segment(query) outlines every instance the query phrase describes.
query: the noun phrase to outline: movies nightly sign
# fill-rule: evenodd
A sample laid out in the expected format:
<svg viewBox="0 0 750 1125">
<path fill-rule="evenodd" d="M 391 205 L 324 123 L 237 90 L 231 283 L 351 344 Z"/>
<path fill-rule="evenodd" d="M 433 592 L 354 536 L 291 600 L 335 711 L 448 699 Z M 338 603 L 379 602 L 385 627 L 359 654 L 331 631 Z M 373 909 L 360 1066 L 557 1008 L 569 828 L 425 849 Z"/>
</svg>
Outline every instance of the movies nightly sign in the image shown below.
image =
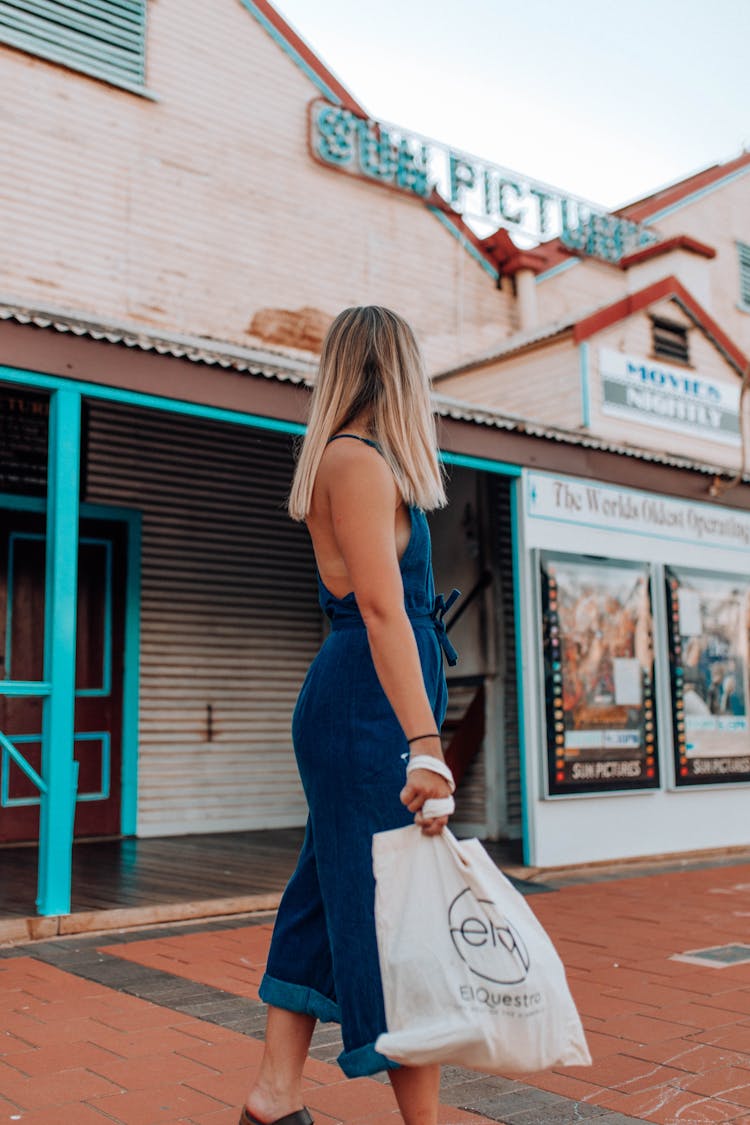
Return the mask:
<svg viewBox="0 0 750 1125">
<path fill-rule="evenodd" d="M 740 385 L 723 382 L 639 356 L 628 355 L 611 348 L 601 348 L 599 356 L 602 391 L 602 412 L 620 418 L 692 436 L 733 445 L 740 445 Z"/>
<path fill-rule="evenodd" d="M 429 200 L 435 192 L 465 217 L 486 221 L 537 242 L 556 236 L 573 252 L 616 262 L 629 253 L 659 240 L 653 231 L 599 209 L 586 202 L 543 183 L 397 127 L 359 116 L 347 109 L 316 98 L 310 105 L 310 143 L 314 158 L 331 167 Z"/>
</svg>

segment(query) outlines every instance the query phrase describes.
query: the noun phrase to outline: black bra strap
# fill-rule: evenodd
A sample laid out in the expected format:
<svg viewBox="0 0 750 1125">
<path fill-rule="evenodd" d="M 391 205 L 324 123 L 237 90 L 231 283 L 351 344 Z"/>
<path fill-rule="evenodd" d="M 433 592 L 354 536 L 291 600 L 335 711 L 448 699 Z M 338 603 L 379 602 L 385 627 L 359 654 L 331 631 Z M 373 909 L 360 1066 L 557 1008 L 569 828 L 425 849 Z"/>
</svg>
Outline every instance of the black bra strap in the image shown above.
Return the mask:
<svg viewBox="0 0 750 1125">
<path fill-rule="evenodd" d="M 376 449 L 378 452 L 382 452 L 380 446 L 376 441 L 351 433 L 340 433 L 329 438 L 327 444 L 333 441 L 343 438 L 353 438 L 361 441 Z"/>
</svg>

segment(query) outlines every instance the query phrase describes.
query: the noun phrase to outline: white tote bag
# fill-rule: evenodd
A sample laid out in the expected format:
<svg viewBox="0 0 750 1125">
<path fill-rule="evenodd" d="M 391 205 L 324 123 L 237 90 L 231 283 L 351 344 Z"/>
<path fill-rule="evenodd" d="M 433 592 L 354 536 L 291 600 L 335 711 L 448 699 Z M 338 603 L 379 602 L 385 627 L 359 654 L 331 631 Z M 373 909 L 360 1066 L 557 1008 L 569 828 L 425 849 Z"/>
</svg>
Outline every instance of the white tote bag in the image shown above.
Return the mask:
<svg viewBox="0 0 750 1125">
<path fill-rule="evenodd" d="M 450 1063 L 489 1073 L 534 1071 L 557 1065 L 589 1065 L 591 1060 L 581 1023 L 567 984 L 564 968 L 547 934 L 522 897 L 496 867 L 477 839 L 458 842 L 446 828 L 440 836 L 426 837 L 416 825 L 374 835 L 373 856 L 376 884 L 375 917 L 388 1032 L 377 1037 L 376 1050 L 392 1060 L 408 1065 Z"/>
</svg>

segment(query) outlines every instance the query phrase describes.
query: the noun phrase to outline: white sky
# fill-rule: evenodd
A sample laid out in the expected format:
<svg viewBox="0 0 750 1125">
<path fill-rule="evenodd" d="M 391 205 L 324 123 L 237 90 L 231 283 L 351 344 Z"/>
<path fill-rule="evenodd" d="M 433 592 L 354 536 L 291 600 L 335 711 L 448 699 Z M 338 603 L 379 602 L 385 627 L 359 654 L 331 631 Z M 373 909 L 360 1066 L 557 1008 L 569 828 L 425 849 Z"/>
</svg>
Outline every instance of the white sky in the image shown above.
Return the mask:
<svg viewBox="0 0 750 1125">
<path fill-rule="evenodd" d="M 274 0 L 276 7 L 373 116 L 404 126 L 608 207 L 628 201 L 709 164 L 735 157 L 750 140 L 750 0 L 514 0 L 461 0 L 381 0 L 369 5 L 346 0 Z"/>
</svg>

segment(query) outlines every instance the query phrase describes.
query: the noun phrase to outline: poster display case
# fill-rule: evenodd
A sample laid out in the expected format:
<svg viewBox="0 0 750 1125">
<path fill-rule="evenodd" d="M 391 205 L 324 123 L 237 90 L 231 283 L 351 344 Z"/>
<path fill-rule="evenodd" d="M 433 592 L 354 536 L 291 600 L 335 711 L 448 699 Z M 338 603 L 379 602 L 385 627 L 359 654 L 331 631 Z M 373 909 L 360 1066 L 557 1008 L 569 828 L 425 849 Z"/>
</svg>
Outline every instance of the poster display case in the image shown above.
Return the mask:
<svg viewBox="0 0 750 1125">
<path fill-rule="evenodd" d="M 654 684 L 654 651 L 650 570 L 646 564 L 543 551 L 539 553 L 542 606 L 542 645 L 546 708 L 548 792 L 550 796 L 654 788 L 659 785 Z"/>
<path fill-rule="evenodd" d="M 18 391 L 12 388 L 0 387 L 0 492 L 38 496 L 46 494 L 49 399 L 44 395 Z"/>
<path fill-rule="evenodd" d="M 666 573 L 676 785 L 684 786 L 750 781 L 750 728 L 748 718 L 748 703 L 750 694 L 748 650 L 750 643 L 750 580 L 746 577 L 671 566 L 666 568 Z"/>
</svg>

